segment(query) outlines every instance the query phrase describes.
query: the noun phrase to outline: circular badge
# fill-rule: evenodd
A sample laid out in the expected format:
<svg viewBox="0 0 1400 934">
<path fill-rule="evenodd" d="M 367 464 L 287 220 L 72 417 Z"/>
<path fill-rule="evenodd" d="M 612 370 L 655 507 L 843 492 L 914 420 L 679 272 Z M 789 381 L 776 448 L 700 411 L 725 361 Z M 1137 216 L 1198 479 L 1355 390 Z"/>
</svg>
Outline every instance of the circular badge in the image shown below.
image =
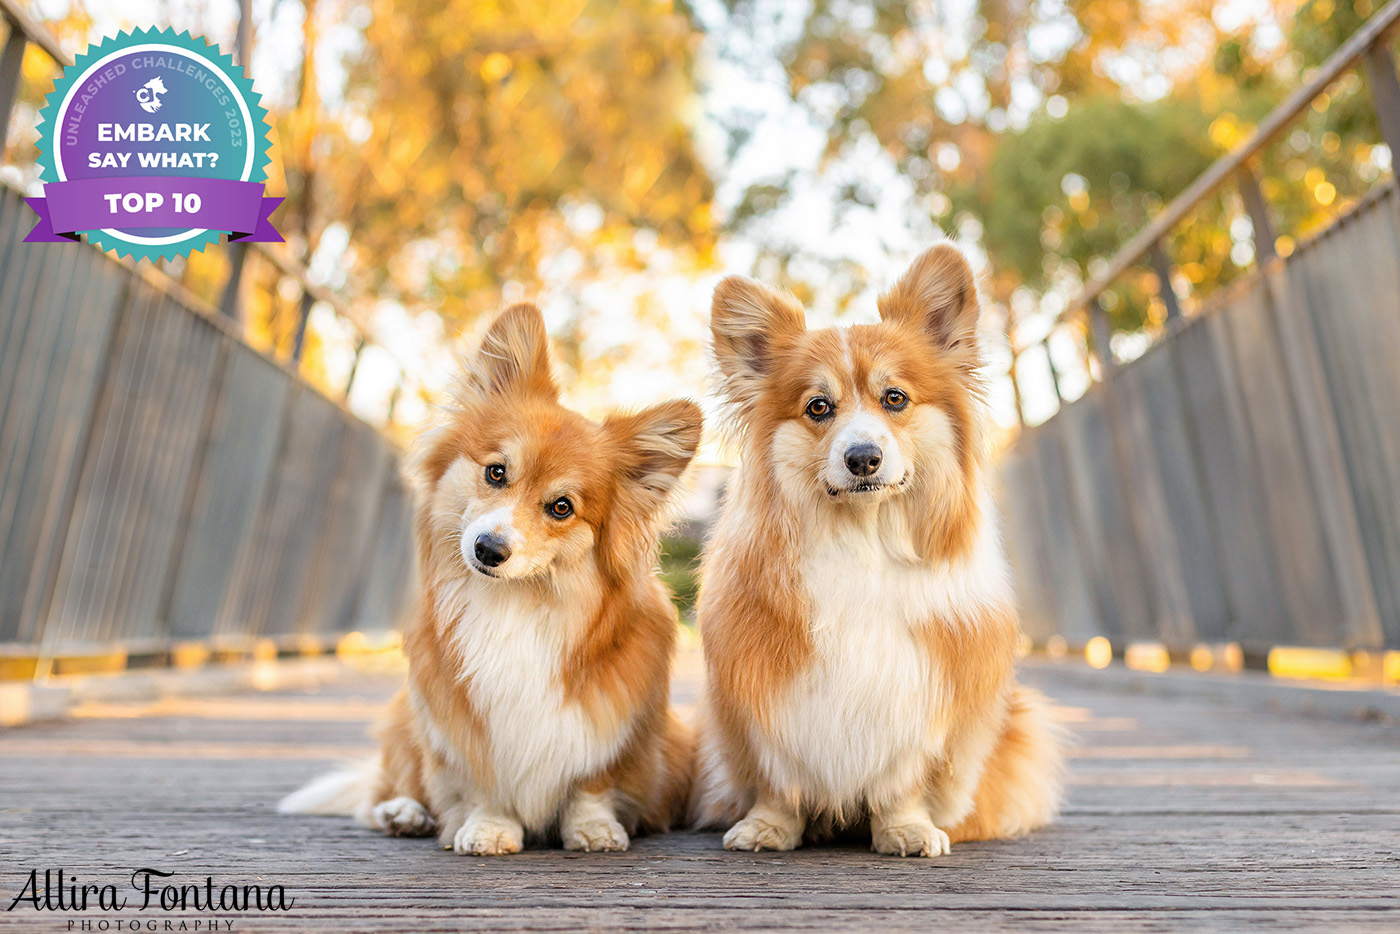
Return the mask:
<svg viewBox="0 0 1400 934">
<path fill-rule="evenodd" d="M 250 81 L 218 48 L 188 34 L 165 29 L 123 33 L 89 48 L 64 70 L 41 113 L 39 146 L 44 198 L 28 199 L 42 218 L 29 240 L 86 239 L 95 246 L 139 259 L 168 259 L 200 250 L 223 235 L 248 241 L 281 241 L 266 217 L 283 199 L 262 196 L 269 161 L 266 113 Z"/>
</svg>

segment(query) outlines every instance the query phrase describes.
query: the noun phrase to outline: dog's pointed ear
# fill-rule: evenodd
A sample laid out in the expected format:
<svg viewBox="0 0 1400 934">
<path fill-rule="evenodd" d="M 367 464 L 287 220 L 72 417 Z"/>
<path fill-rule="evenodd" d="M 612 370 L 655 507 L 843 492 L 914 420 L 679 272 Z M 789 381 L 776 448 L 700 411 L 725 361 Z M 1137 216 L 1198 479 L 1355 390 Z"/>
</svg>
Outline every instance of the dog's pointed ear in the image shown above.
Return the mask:
<svg viewBox="0 0 1400 934">
<path fill-rule="evenodd" d="M 921 329 L 942 349 L 966 358 L 975 365 L 977 354 L 977 328 L 979 309 L 975 279 L 969 263 L 958 248 L 946 242 L 934 246 L 922 253 L 889 291 L 879 299 L 878 307 L 882 320 L 911 324 Z"/>
<path fill-rule="evenodd" d="M 701 438 L 703 417 L 700 408 L 690 401 L 672 400 L 632 414 L 612 415 L 603 423 L 611 448 L 617 452 L 620 465 L 619 502 L 610 510 L 600 532 L 599 551 L 605 573 L 620 581 L 654 561 L 657 530 L 667 517 L 673 494 L 683 473 L 695 455 Z"/>
<path fill-rule="evenodd" d="M 619 458 L 621 474 L 632 489 L 653 509 L 665 504 L 698 449 L 704 418 L 698 405 L 687 400 L 670 400 L 631 414 L 612 415 L 603 423 L 610 441 Z"/>
<path fill-rule="evenodd" d="M 757 398 L 762 379 L 769 373 L 775 353 L 806 330 L 805 317 L 801 306 L 792 296 L 774 291 L 755 281 L 741 276 L 729 276 L 720 282 L 713 294 L 711 324 L 714 350 L 722 382 L 722 393 L 734 404 L 745 408 Z"/>
<path fill-rule="evenodd" d="M 488 329 L 479 348 L 466 364 L 455 394 L 461 402 L 508 393 L 519 393 L 557 399 L 558 391 L 551 372 L 548 337 L 541 312 L 533 304 L 521 303 L 508 308 L 495 319 Z"/>
</svg>

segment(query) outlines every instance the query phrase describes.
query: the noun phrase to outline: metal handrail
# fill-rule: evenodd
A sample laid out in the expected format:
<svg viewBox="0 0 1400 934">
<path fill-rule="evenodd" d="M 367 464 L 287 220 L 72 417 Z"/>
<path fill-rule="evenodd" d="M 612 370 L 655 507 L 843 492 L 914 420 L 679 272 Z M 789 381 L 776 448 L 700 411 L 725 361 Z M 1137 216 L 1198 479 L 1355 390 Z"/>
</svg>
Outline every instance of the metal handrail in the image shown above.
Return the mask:
<svg viewBox="0 0 1400 934">
<path fill-rule="evenodd" d="M 31 43 L 41 48 L 58 66 L 67 68 L 75 61 L 63 48 L 54 34 L 34 19 L 14 0 L 0 0 L 0 16 L 12 31 L 0 59 L 0 147 L 4 147 L 4 128 L 17 93 L 17 80 L 25 43 Z M 279 253 L 262 243 L 245 244 L 281 273 L 296 282 L 302 293 L 301 316 L 294 359 L 299 362 L 302 336 L 311 305 L 318 302 L 328 304 L 338 317 L 350 323 L 357 333 L 356 358 L 367 343 L 371 342 L 367 327 L 361 316 L 353 313 L 344 301 L 319 284 L 312 281 L 304 265 Z M 400 369 L 400 382 L 407 368 L 390 354 Z M 343 394 L 348 398 L 351 386 L 348 381 Z M 356 367 L 351 368 L 352 381 Z"/>
<path fill-rule="evenodd" d="M 1390 53 L 1381 44 L 1400 24 L 1400 0 L 1390 0 L 1328 58 L 1308 81 L 1268 114 L 1245 143 L 1220 157 L 1175 198 L 1160 213 L 1116 252 L 1103 273 L 1089 280 L 1075 298 L 1050 321 L 1044 337 L 1012 348 L 1016 356 L 1030 347 L 1042 345 L 1057 326 L 1070 317 L 1085 311 L 1098 312 L 1098 298 L 1130 269 L 1148 260 L 1158 275 L 1160 290 L 1171 312 L 1177 305 L 1169 280 L 1170 260 L 1165 254 L 1164 238 L 1202 201 L 1235 177 L 1255 226 L 1256 255 L 1265 259 L 1274 255 L 1272 226 L 1250 162 L 1318 98 L 1330 85 L 1366 57 L 1373 84 L 1373 92 L 1382 133 L 1393 154 L 1400 159 L 1400 87 Z M 1099 347 L 1101 361 L 1111 366 L 1111 354 Z M 1105 325 L 1100 327 L 1100 337 L 1106 336 Z"/>
</svg>

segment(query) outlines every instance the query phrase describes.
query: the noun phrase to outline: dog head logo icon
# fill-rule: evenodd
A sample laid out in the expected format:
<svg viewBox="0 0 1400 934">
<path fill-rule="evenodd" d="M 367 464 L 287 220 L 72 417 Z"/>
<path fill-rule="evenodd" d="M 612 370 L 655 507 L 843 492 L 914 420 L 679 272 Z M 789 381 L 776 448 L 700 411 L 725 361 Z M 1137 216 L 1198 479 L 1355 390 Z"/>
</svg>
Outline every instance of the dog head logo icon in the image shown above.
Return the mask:
<svg viewBox="0 0 1400 934">
<path fill-rule="evenodd" d="M 135 92 L 139 105 L 148 113 L 154 113 L 163 106 L 158 96 L 168 91 L 160 77 L 155 77 Z"/>
</svg>

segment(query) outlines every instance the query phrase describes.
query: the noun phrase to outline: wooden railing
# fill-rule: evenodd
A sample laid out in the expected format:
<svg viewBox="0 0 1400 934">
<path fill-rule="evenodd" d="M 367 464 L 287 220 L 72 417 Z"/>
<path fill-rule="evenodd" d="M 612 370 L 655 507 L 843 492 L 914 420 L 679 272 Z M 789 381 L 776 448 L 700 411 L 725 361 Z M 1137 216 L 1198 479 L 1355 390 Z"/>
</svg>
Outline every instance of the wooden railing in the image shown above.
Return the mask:
<svg viewBox="0 0 1400 934">
<path fill-rule="evenodd" d="M 302 338 L 311 306 L 322 301 L 348 316 L 343 303 L 310 279 L 304 267 L 271 247 L 253 253 L 300 288 L 300 331 L 291 357 L 279 358 L 251 347 L 235 317 L 203 304 L 151 265 L 118 261 L 83 243 L 22 243 L 36 218 L 16 190 L 0 184 L 0 679 L 48 670 L 56 660 L 114 656 L 169 660 L 182 645 L 233 654 L 324 644 L 343 631 L 393 629 L 411 581 L 408 496 L 398 473 L 399 448 L 386 433 L 354 416 L 340 394 L 325 395 L 300 373 Z M 18 92 L 23 50 L 32 43 L 61 66 L 71 61 L 52 35 L 10 0 L 0 0 L 9 35 L 0 56 L 0 116 L 5 126 Z M 238 295 L 236 277 L 223 294 Z"/>
<path fill-rule="evenodd" d="M 1341 76 L 1358 67 L 1365 66 L 1383 139 L 1396 158 L 1400 160 L 1400 85 L 1389 43 L 1400 24 L 1400 0 L 1392 0 L 1369 20 L 1314 72 L 1309 81 L 1268 114 L 1247 141 L 1220 157 L 1107 261 L 1104 270 L 1087 281 L 1074 299 L 1050 322 L 1044 335 L 1027 344 L 1015 343 L 1011 351 L 1017 356 L 1036 346 L 1049 356 L 1048 343 L 1056 327 L 1068 321 L 1088 315 L 1093 337 L 1093 352 L 1100 375 L 1111 371 L 1115 363 L 1110 347 L 1112 332 L 1100 297 L 1132 269 L 1148 265 L 1157 276 L 1158 294 L 1165 307 L 1167 331 L 1181 323 L 1182 303 L 1172 284 L 1172 262 L 1167 241 L 1172 233 L 1202 202 L 1225 186 L 1234 184 L 1252 224 L 1255 262 L 1262 266 L 1276 257 L 1276 227 L 1252 163 Z M 1056 394 L 1060 394 L 1059 379 L 1052 379 Z"/>
<path fill-rule="evenodd" d="M 1275 252 L 1273 225 L 1250 162 L 1339 76 L 1365 61 L 1385 142 L 1400 155 L 1400 90 L 1387 42 L 1400 20 L 1400 0 L 1384 7 L 1236 150 L 1221 158 L 1122 250 L 1064 314 L 1093 317 L 1099 379 L 1043 424 L 1026 428 L 1004 453 L 1002 476 L 1010 542 L 1027 629 L 1038 639 L 1083 644 L 1100 637 L 1120 649 L 1135 642 L 1155 642 L 1183 655 L 1228 644 L 1249 659 L 1263 660 L 1277 646 L 1313 646 L 1367 653 L 1400 649 L 1400 195 L 1392 178 L 1378 185 L 1332 224 L 1282 257 Z M 1201 301 L 1186 315 L 1172 289 L 1166 237 L 1202 199 L 1234 180 L 1255 225 L 1256 259 L 1253 273 Z M 1101 294 L 1128 270 L 1149 261 L 1157 270 L 1168 325 L 1141 357 L 1114 365 Z"/>
<path fill-rule="evenodd" d="M 8 656 L 62 657 L 119 647 L 128 654 L 153 654 L 187 642 L 247 647 L 260 640 L 296 641 L 348 631 L 393 629 L 411 576 L 407 494 L 398 474 L 398 449 L 387 437 L 311 386 L 290 367 L 248 346 L 230 321 L 190 304 L 183 292 L 80 243 L 22 243 L 34 216 L 16 192 L 0 187 L 0 663 Z"/>
</svg>

